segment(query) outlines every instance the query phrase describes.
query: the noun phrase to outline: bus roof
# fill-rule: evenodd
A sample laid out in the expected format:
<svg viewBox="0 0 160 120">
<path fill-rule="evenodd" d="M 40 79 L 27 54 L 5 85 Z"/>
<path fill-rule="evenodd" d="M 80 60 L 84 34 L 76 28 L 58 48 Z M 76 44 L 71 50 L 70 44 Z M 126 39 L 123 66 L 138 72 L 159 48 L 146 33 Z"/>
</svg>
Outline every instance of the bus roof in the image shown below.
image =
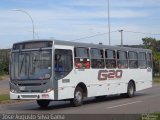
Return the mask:
<svg viewBox="0 0 160 120">
<path fill-rule="evenodd" d="M 28 40 L 20 42 L 15 43 L 13 44 L 18 44 L 31 42 L 35 42 L 38 41 L 36 42 L 40 41 L 38 42 L 42 41 L 40 42 L 45 41 L 53 41 L 55 45 L 64 45 L 68 46 L 83 47 L 95 48 L 104 49 L 117 50 L 132 51 L 140 51 L 144 52 L 148 51 L 146 52 L 151 52 L 151 50 L 149 49 L 138 48 L 128 47 L 114 46 L 104 45 L 89 43 L 84 43 L 69 41 L 57 40 L 43 39 L 40 39 L 36 40 Z"/>
</svg>

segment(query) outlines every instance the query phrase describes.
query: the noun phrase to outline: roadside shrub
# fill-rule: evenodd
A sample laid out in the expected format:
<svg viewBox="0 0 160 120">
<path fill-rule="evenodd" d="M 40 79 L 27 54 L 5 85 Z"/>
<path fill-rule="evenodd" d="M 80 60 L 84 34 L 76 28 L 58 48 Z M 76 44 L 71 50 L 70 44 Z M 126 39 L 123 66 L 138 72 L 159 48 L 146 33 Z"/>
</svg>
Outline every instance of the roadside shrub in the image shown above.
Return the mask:
<svg viewBox="0 0 160 120">
<path fill-rule="evenodd" d="M 1 62 L 0 63 L 0 75 L 8 74 L 9 70 L 9 63 L 6 61 L 7 62 L 3 61 Z"/>
</svg>

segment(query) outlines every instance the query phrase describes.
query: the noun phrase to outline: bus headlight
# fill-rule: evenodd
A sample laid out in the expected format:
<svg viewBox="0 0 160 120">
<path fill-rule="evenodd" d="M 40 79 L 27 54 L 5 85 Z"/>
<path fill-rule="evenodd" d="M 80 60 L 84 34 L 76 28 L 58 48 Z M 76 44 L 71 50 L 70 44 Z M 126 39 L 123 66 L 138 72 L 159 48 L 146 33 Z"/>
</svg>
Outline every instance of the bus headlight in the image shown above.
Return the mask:
<svg viewBox="0 0 160 120">
<path fill-rule="evenodd" d="M 48 90 L 43 90 L 43 93 L 46 93 L 47 91 Z"/>
<path fill-rule="evenodd" d="M 49 92 L 53 89 L 48 89 L 47 92 Z"/>
<path fill-rule="evenodd" d="M 13 89 L 11 89 L 12 94 L 13 93 L 17 93 L 17 91 Z"/>
<path fill-rule="evenodd" d="M 46 93 L 51 91 L 53 89 L 48 88 L 50 89 L 44 90 L 43 89 L 43 93 Z"/>
</svg>

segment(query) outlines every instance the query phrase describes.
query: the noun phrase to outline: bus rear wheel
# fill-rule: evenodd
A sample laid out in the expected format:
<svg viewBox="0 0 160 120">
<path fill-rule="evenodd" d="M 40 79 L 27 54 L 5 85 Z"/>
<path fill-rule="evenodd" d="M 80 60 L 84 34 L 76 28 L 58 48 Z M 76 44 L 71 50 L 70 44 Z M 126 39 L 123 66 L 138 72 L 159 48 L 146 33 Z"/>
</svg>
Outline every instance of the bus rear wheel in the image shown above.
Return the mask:
<svg viewBox="0 0 160 120">
<path fill-rule="evenodd" d="M 79 106 L 83 104 L 83 99 L 84 95 L 83 97 L 83 91 L 81 87 L 77 87 L 75 90 L 74 94 L 74 98 L 71 100 L 71 104 L 72 102 L 73 106 L 77 107 L 75 106 Z"/>
<path fill-rule="evenodd" d="M 37 100 L 37 104 L 42 108 L 47 108 L 50 102 L 50 100 Z"/>
<path fill-rule="evenodd" d="M 134 96 L 135 92 L 135 87 L 133 82 L 129 82 L 127 92 L 127 97 L 131 98 L 132 97 Z"/>
<path fill-rule="evenodd" d="M 134 96 L 135 92 L 135 86 L 133 82 L 129 82 L 128 84 L 127 93 L 119 94 L 123 97 L 132 98 Z"/>
</svg>

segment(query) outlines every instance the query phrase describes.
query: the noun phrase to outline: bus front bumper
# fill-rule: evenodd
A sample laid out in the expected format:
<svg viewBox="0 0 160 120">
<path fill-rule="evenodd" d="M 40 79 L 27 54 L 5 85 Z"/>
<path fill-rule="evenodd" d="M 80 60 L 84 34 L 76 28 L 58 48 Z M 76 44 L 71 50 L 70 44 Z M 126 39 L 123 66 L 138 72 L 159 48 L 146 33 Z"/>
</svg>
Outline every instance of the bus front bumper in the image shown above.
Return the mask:
<svg viewBox="0 0 160 120">
<path fill-rule="evenodd" d="M 54 100 L 54 92 L 52 89 L 52 91 L 45 93 L 16 93 L 10 92 L 10 99 L 14 99 L 15 100 L 19 99 L 24 100 L 36 100 L 41 99 L 50 100 Z"/>
</svg>

